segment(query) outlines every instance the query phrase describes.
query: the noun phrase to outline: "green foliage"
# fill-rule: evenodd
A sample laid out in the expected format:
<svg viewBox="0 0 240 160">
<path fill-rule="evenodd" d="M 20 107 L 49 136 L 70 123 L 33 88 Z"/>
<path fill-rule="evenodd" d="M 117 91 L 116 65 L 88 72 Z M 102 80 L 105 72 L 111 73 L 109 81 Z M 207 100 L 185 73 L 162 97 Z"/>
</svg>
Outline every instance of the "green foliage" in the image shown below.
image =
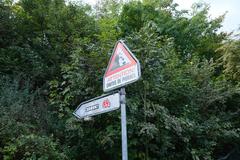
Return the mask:
<svg viewBox="0 0 240 160">
<path fill-rule="evenodd" d="M 221 54 L 221 56 L 219 59 L 219 64 L 223 66 L 224 70 L 222 71 L 231 79 L 239 82 L 240 78 L 240 56 L 239 49 L 240 45 L 240 41 L 239 39 L 237 40 L 230 40 L 224 43 L 218 50 Z"/>
<path fill-rule="evenodd" d="M 222 44 L 220 44 L 225 37 L 224 33 L 217 34 L 217 30 L 221 27 L 221 23 L 223 20 L 224 16 L 221 16 L 215 19 L 211 20 L 208 19 L 208 6 L 204 4 L 196 4 L 194 9 L 192 13 L 185 11 L 178 11 L 176 8 L 177 4 L 172 3 L 172 1 L 168 0 L 158 0 L 154 1 L 145 1 L 145 3 L 136 2 L 134 1 L 124 5 L 121 17 L 119 19 L 119 24 L 124 36 L 134 31 L 139 31 L 144 25 L 150 21 L 154 21 L 158 27 L 158 31 L 159 35 L 166 35 L 169 37 L 173 37 L 174 41 L 177 46 L 177 50 L 179 50 L 181 55 L 185 58 L 191 56 L 193 56 L 197 54 L 203 57 L 210 59 L 215 57 L 215 50 Z"/>
<path fill-rule="evenodd" d="M 4 155 L 3 159 L 5 160 L 18 159 L 23 159 L 32 160 L 36 159 L 43 160 L 52 159 L 61 160 L 66 159 L 66 156 L 62 153 L 57 150 L 57 146 L 58 144 L 51 139 L 51 138 L 43 136 L 43 137 L 37 135 L 31 134 L 26 136 L 24 135 L 21 136 L 16 139 L 12 139 L 14 140 L 12 142 L 7 144 L 3 149 L 3 153 Z"/>
<path fill-rule="evenodd" d="M 239 115 L 240 111 L 239 66 L 239 38 L 231 39 L 230 34 L 218 32 L 225 15 L 210 20 L 208 14 L 209 6 L 203 3 L 195 4 L 191 11 L 178 10 L 177 5 L 171 0 L 149 0 L 124 2 L 120 0 L 102 0 L 92 9 L 87 5 L 66 3 L 62 0 L 21 0 L 15 3 L 6 0 L 0 2 L 1 21 L 0 26 L 0 134 L 0 159 L 82 159 L 86 160 L 121 159 L 121 140 L 120 111 L 116 111 L 97 116 L 91 121 L 78 120 L 72 115 L 73 111 L 81 102 L 102 94 L 102 78 L 115 43 L 119 39 L 123 39 L 134 54 L 140 60 L 142 77 L 139 81 L 126 87 L 127 93 L 127 111 L 129 159 L 136 160 L 154 160 L 158 159 L 167 160 L 181 159 L 186 160 L 207 160 L 224 158 L 231 159 L 234 155 L 239 159 L 240 137 L 240 122 Z"/>
<path fill-rule="evenodd" d="M 129 143 L 132 148 L 137 148 L 136 153 L 132 152 L 131 159 L 154 159 L 158 157 L 165 157 L 165 159 L 173 159 L 177 157 L 177 159 L 209 159 L 213 158 L 215 147 L 223 142 L 221 136 L 222 132 L 232 132 L 237 136 L 233 139 L 239 139 L 239 133 L 238 128 L 231 129 L 228 123 L 219 120 L 225 113 L 227 117 L 232 117 L 225 112 L 229 109 L 224 104 L 236 94 L 240 93 L 224 80 L 220 78 L 216 79 L 214 65 L 212 61 L 203 60 L 202 62 L 195 58 L 190 59 L 186 62 L 181 60 L 174 48 L 174 44 L 172 38 L 157 36 L 158 29 L 154 23 L 149 23 L 138 32 L 131 35 L 127 38 L 128 45 L 131 46 L 132 50 L 141 61 L 142 71 L 142 80 L 135 85 L 129 87 L 130 96 L 130 118 L 129 129 L 131 133 Z M 233 121 L 237 121 L 235 116 Z M 211 128 L 215 132 L 209 131 Z M 131 145 L 131 141 L 136 142 Z M 137 126 L 134 122 L 138 122 Z M 138 140 L 141 143 L 136 143 Z"/>
<path fill-rule="evenodd" d="M 2 158 L 7 160 L 10 159 L 66 159 L 66 156 L 59 149 L 58 143 L 56 143 L 52 136 L 50 137 L 44 135 L 45 130 L 49 128 L 50 117 L 48 109 L 46 108 L 46 104 L 45 100 L 41 96 L 40 90 L 33 91 L 31 88 L 31 84 L 28 80 L 24 80 L 22 75 L 14 78 L 3 76 L 0 80 L 1 83 L 0 88 L 0 107 L 1 111 L 0 118 L 0 142 L 1 140 L 0 152 L 3 156 Z"/>
</svg>

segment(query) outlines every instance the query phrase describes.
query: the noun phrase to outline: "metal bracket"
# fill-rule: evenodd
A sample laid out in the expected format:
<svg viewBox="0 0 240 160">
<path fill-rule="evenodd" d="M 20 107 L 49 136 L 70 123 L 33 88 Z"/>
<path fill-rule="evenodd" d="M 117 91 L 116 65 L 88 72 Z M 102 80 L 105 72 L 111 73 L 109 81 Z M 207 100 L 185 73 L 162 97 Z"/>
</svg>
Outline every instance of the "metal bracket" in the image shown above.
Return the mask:
<svg viewBox="0 0 240 160">
<path fill-rule="evenodd" d="M 89 121 L 93 120 L 93 118 L 88 116 L 86 117 L 84 117 L 84 121 Z"/>
<path fill-rule="evenodd" d="M 120 91 L 120 103 L 122 104 L 126 104 L 126 98 L 125 97 L 126 93 L 125 88 L 121 88 Z"/>
</svg>

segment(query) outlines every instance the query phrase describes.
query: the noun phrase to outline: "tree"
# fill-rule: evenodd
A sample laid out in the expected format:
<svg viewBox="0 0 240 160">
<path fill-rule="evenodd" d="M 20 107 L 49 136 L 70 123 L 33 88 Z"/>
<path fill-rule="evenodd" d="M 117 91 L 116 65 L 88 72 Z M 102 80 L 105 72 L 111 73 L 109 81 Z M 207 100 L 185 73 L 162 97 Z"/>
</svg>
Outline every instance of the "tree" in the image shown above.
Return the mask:
<svg viewBox="0 0 240 160">
<path fill-rule="evenodd" d="M 240 52 L 239 54 L 240 41 L 239 39 L 235 40 L 231 40 L 231 39 L 227 41 L 218 49 L 218 50 L 221 55 L 220 59 L 219 57 L 219 62 L 221 66 L 222 64 L 224 71 L 223 69 L 224 74 L 232 80 L 239 82 L 240 78 Z"/>
</svg>

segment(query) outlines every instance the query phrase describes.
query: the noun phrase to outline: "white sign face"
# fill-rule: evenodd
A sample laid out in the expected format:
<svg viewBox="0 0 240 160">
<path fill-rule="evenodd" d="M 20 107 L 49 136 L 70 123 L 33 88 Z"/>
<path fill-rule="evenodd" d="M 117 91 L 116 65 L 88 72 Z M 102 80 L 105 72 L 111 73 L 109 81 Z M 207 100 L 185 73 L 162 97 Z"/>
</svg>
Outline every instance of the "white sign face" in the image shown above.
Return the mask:
<svg viewBox="0 0 240 160">
<path fill-rule="evenodd" d="M 141 74 L 140 69 L 140 65 L 138 61 L 128 48 L 122 41 L 118 41 L 115 46 L 112 57 L 111 58 L 103 79 L 103 90 L 106 92 L 126 85 L 132 83 L 136 81 L 140 78 Z"/>
<path fill-rule="evenodd" d="M 120 95 L 118 92 L 110 95 L 106 95 L 95 98 L 85 102 L 81 103 L 76 110 L 75 110 L 73 114 L 77 117 L 80 118 L 88 117 L 104 113 L 112 111 L 118 109 L 120 106 Z"/>
</svg>

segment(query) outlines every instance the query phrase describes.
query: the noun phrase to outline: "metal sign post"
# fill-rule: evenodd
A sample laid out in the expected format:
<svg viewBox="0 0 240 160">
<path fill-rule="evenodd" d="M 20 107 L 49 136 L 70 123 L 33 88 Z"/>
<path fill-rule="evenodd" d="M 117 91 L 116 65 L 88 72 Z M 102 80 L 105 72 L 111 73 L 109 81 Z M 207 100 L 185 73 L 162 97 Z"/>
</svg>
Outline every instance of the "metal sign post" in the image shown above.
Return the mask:
<svg viewBox="0 0 240 160">
<path fill-rule="evenodd" d="M 100 114 L 112 111 L 117 109 L 121 106 L 121 122 L 122 144 L 122 160 L 128 160 L 127 132 L 126 109 L 126 94 L 124 86 L 135 82 L 140 79 L 141 75 L 140 63 L 130 50 L 122 40 L 121 40 L 116 43 L 110 60 L 106 71 L 103 78 L 103 88 L 104 92 L 107 92 L 121 88 L 119 93 L 119 91 L 101 96 L 87 101 L 80 104 L 74 112 L 73 114 L 80 119 L 83 118 L 87 120 L 92 118 L 90 117 Z"/>
<path fill-rule="evenodd" d="M 121 110 L 121 124 L 122 140 L 122 160 L 128 160 L 128 153 L 127 138 L 127 130 L 126 115 L 126 97 L 125 97 L 126 95 L 125 88 L 121 88 L 120 90 L 120 94 Z"/>
<path fill-rule="evenodd" d="M 126 103 L 125 96 L 126 94 L 124 86 L 136 82 L 141 77 L 141 73 L 140 64 L 138 60 L 127 46 L 122 40 L 119 40 L 115 45 L 114 49 L 107 68 L 103 78 L 103 88 L 104 92 L 106 92 L 114 90 L 120 88 L 120 92 L 121 114 L 121 121 L 122 143 L 122 160 L 128 160 L 128 156 L 127 137 L 127 133 L 126 112 Z"/>
</svg>

